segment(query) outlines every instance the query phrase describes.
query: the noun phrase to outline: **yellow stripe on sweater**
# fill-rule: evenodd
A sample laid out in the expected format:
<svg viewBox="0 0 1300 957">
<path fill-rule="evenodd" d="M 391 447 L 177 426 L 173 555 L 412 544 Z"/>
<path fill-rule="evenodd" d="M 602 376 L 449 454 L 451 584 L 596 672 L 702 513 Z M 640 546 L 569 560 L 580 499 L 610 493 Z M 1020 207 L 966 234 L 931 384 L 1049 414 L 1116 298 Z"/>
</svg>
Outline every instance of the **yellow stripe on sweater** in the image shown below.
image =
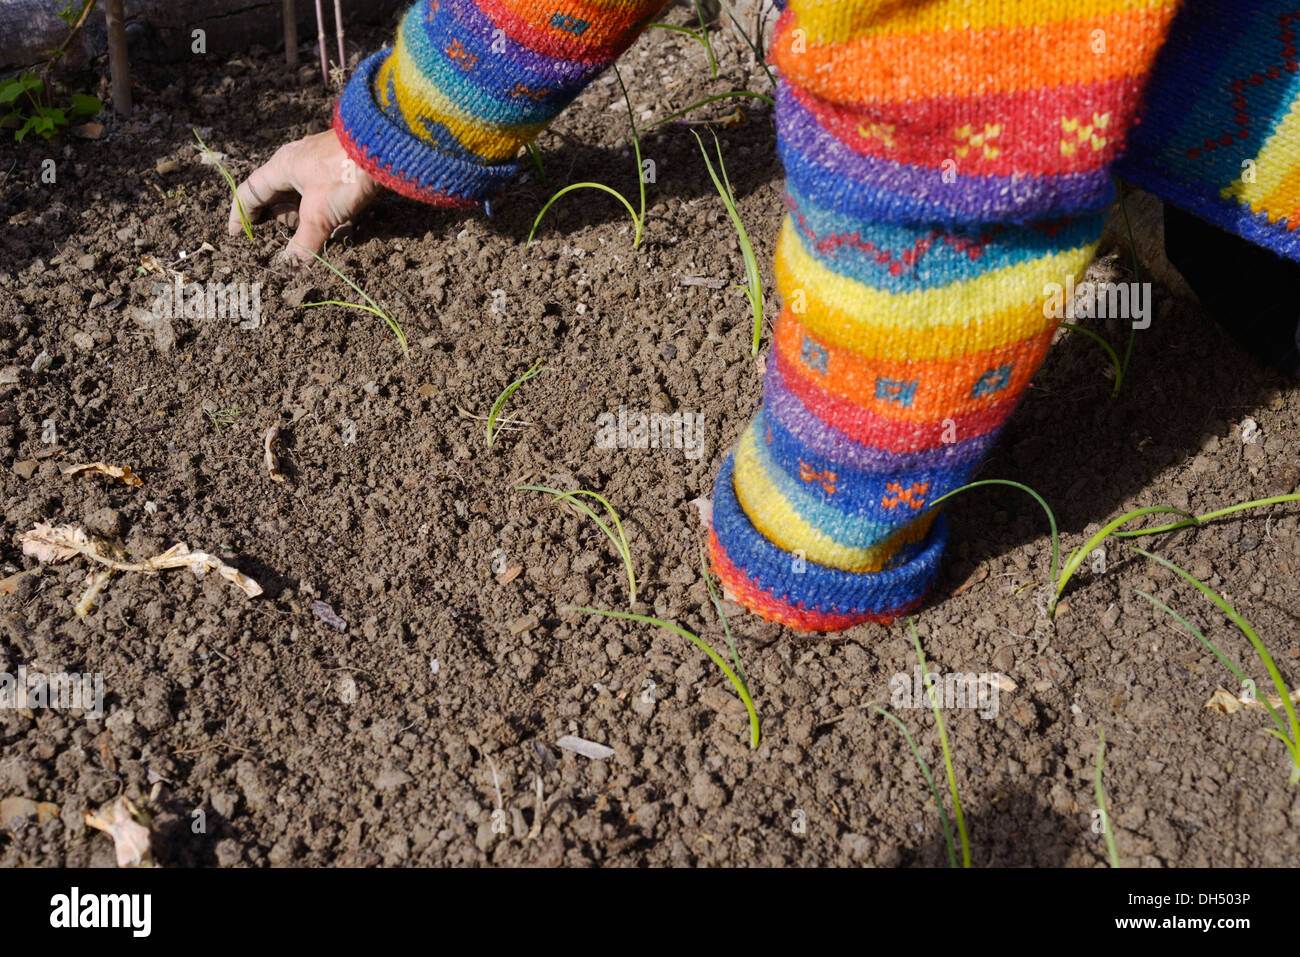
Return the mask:
<svg viewBox="0 0 1300 957">
<path fill-rule="evenodd" d="M 1059 0 L 987 0 L 974 3 L 969 0 L 932 0 L 904 5 L 895 0 L 790 0 L 798 28 L 806 31 L 808 43 L 819 45 L 842 43 L 859 37 L 891 33 L 901 34 L 973 29 L 1026 26 L 1108 15 L 1128 11 L 1176 7 L 1181 0 L 1092 0 L 1064 3 Z"/>
<path fill-rule="evenodd" d="M 1300 206 L 1300 99 L 1295 99 L 1271 135 L 1264 142 L 1251 170 L 1255 182 L 1245 182 L 1241 177 L 1220 192 L 1224 199 L 1235 197 L 1249 204 L 1254 213 L 1267 211 L 1270 223 L 1295 214 Z"/>
<path fill-rule="evenodd" d="M 514 158 L 523 144 L 532 140 L 545 128 L 546 123 L 515 125 L 494 125 L 490 121 L 461 110 L 425 77 L 413 59 L 399 29 L 398 40 L 392 56 L 394 85 L 399 107 L 407 124 L 415 134 L 427 142 L 433 142 L 424 124 L 441 124 L 465 148 L 489 163 L 505 162 Z"/>
<path fill-rule="evenodd" d="M 855 548 L 843 545 L 805 520 L 773 484 L 759 460 L 758 437 L 755 423 L 750 424 L 738 445 L 734 460 L 734 487 L 739 502 L 756 530 L 777 546 L 787 551 L 802 551 L 807 559 L 820 564 L 852 572 L 878 571 L 890 567 L 890 561 L 903 545 L 920 541 L 925 537 L 936 513 L 933 509 L 913 523 L 901 528 L 880 544 L 869 548 Z"/>
<path fill-rule="evenodd" d="M 1044 315 L 1045 283 L 1065 284 L 1068 275 L 1078 280 L 1094 257 L 1096 243 L 1006 267 L 941 287 L 905 293 L 889 293 L 834 272 L 807 253 L 788 215 L 777 248 L 775 271 L 778 291 L 788 307 L 806 306 L 799 319 L 812 334 L 865 357 L 897 360 L 946 358 L 991 349 L 1031 337 L 1055 326 L 1059 319 Z"/>
</svg>

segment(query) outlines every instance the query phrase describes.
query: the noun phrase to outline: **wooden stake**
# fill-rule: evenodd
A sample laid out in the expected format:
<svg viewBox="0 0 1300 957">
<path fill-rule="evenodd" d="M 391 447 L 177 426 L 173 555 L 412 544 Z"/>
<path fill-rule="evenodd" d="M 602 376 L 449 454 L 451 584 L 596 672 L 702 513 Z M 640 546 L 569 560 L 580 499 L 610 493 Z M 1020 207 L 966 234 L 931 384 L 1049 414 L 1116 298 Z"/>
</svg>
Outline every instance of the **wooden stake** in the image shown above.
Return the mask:
<svg viewBox="0 0 1300 957">
<path fill-rule="evenodd" d="M 105 7 L 113 104 L 115 111 L 122 116 L 129 116 L 132 109 L 130 75 L 123 6 L 123 0 L 107 0 Z"/>
<path fill-rule="evenodd" d="M 341 7 L 341 0 L 334 0 L 334 9 L 340 68 L 345 73 L 347 66 L 347 62 L 344 39 L 344 28 Z"/>
<path fill-rule="evenodd" d="M 298 41 L 296 21 L 296 7 L 295 0 L 283 0 L 283 11 L 286 63 L 291 66 L 296 66 L 299 61 Z"/>
<path fill-rule="evenodd" d="M 324 19 L 321 0 L 315 0 L 315 10 L 318 29 L 318 42 L 324 88 L 329 89 L 329 70 Z"/>
</svg>

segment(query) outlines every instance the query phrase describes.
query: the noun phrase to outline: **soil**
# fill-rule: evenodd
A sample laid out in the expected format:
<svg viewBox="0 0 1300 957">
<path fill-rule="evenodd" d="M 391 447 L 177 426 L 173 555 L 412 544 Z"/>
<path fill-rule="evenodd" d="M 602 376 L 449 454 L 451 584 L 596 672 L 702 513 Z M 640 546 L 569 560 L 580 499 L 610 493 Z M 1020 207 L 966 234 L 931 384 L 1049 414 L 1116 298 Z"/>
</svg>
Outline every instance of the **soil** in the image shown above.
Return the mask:
<svg viewBox="0 0 1300 957">
<path fill-rule="evenodd" d="M 106 713 L 0 710 L 0 795 L 56 804 L 60 813 L 2 822 L 0 865 L 113 865 L 111 838 L 84 826 L 82 814 L 126 794 L 153 817 L 154 858 L 164 866 L 369 865 L 947 865 L 939 814 L 901 732 L 870 706 L 891 704 L 890 680 L 916 663 L 906 626 L 864 626 L 822 641 L 769 624 L 726 604 L 763 728 L 759 749 L 749 749 L 747 715 L 724 677 L 693 644 L 652 626 L 563 610 L 570 605 L 626 610 L 629 590 L 620 558 L 591 520 L 518 484 L 598 490 L 619 508 L 638 574 L 638 610 L 693 630 L 728 654 L 700 567 L 698 500 L 761 399 L 738 242 L 688 128 L 670 123 L 643 136 L 655 168 L 642 247 L 614 199 L 588 190 L 561 199 L 526 246 L 533 217 L 556 187 L 587 179 L 634 191 L 634 166 L 618 84 L 598 81 L 539 141 L 548 181 L 530 171 L 488 215 L 438 211 L 389 195 L 327 257 L 400 320 L 411 345 L 408 360 L 382 321 L 362 311 L 302 304 L 355 296 L 322 267 L 297 277 L 272 264 L 290 234 L 280 223 L 258 225 L 254 241 L 224 235 L 228 187 L 194 149 L 193 126 L 241 179 L 285 141 L 327 128 L 331 105 L 308 64 L 292 71 L 268 50 L 230 60 L 138 69 L 136 116 L 106 123 L 104 137 L 0 146 L 0 458 L 0 578 L 31 568 L 0 601 L 0 672 L 102 672 Z M 1051 552 L 1043 512 L 1007 487 L 973 490 L 951 504 L 954 544 L 936 597 L 915 617 L 933 671 L 1005 674 L 998 716 L 944 713 L 975 865 L 1106 866 L 1092 811 L 1099 729 L 1107 735 L 1104 781 L 1120 856 L 1127 866 L 1297 865 L 1300 801 L 1262 709 L 1223 716 L 1204 707 L 1214 690 L 1237 682 L 1203 646 L 1133 591 L 1139 587 L 1178 610 L 1267 688 L 1267 677 L 1247 642 L 1195 589 L 1111 539 L 1104 573 L 1083 566 L 1052 629 L 1035 604 Z M 1054 505 L 1066 549 L 1133 506 L 1165 504 L 1200 512 L 1296 488 L 1300 391 L 1242 354 L 1200 309 L 1159 289 L 1152 327 L 1137 334 L 1130 372 L 1117 399 L 1105 354 L 1084 336 L 1064 331 L 982 475 L 1026 482 Z M 1300 680 L 1300 534 L 1295 507 L 1282 507 L 1142 541 L 1224 593 L 1263 636 L 1288 681 Z M 250 599 L 216 575 L 119 573 L 84 619 L 73 613 L 91 567 L 83 558 L 39 568 L 17 539 L 37 522 L 80 524 L 142 560 L 181 540 L 235 565 L 265 589 Z M 769 85 L 748 52 L 719 32 L 720 79 L 710 80 L 701 47 L 686 36 L 653 30 L 621 65 L 640 122 L 714 92 Z M 766 283 L 782 207 L 771 115 L 745 101 L 742 121 L 717 132 Z M 175 319 L 162 331 L 148 316 L 161 277 L 148 264 L 171 264 L 193 281 L 261 283 L 262 321 Z M 619 409 L 702 413 L 705 452 L 597 448 L 596 420 Z M 540 358 L 547 368 L 510 397 L 506 428 L 488 448 L 483 418 L 502 389 Z M 896 709 L 944 787 L 937 729 L 928 709 Z M 99 460 L 136 469 L 141 487 L 61 474 L 60 467 Z M 272 482 L 263 464 L 263 433 L 281 425 L 286 482 Z M 567 734 L 611 747 L 600 761 L 558 747 Z M 1096 270 L 1128 278 L 1126 258 L 1112 241 Z M 382 32 L 348 34 L 359 50 L 383 43 Z M 312 610 L 323 601 L 347 624 L 341 632 Z M 1122 351 L 1125 328 L 1095 324 Z M 1260 436 L 1244 443 L 1238 423 L 1249 416 Z M 54 158 L 58 181 L 42 183 L 43 159 Z"/>
</svg>

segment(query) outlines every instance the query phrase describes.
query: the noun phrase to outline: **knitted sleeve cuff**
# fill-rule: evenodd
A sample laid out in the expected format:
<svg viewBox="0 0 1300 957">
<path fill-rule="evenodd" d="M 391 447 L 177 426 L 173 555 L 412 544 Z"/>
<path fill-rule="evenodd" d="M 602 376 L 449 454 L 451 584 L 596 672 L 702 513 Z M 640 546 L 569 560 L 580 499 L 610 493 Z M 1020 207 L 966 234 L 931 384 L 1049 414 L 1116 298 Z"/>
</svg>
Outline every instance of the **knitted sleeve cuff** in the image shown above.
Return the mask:
<svg viewBox="0 0 1300 957">
<path fill-rule="evenodd" d="M 336 113 L 335 128 L 349 155 L 379 182 L 417 200 L 445 206 L 470 206 L 499 193 L 518 171 L 520 152 L 597 76 L 627 48 L 663 4 L 664 0 L 420 0 L 403 16 L 394 47 L 366 59 L 345 89 Z"/>
<path fill-rule="evenodd" d="M 440 206 L 466 208 L 499 194 L 519 170 L 518 159 L 492 164 L 478 163 L 444 152 L 415 136 L 405 125 L 389 117 L 376 101 L 374 92 L 377 75 L 393 52 L 385 50 L 364 60 L 346 87 L 335 111 L 334 128 L 348 155 L 372 177 L 386 187 L 412 199 Z"/>
</svg>

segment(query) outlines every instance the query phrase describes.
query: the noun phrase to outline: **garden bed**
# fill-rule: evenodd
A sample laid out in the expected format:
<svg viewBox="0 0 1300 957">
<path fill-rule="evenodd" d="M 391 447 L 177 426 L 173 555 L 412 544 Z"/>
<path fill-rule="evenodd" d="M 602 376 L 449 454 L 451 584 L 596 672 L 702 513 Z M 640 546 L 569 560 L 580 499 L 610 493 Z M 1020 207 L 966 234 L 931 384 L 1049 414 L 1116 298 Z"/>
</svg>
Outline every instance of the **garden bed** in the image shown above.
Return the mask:
<svg viewBox="0 0 1300 957">
<path fill-rule="evenodd" d="M 216 575 L 118 573 L 83 619 L 73 614 L 91 564 L 81 559 L 37 569 L 0 596 L 0 671 L 102 672 L 106 715 L 0 710 L 0 795 L 53 803 L 58 813 L 2 825 L 0 865 L 112 864 L 113 844 L 82 817 L 124 793 L 153 815 L 154 858 L 165 866 L 267 864 L 947 865 L 938 812 L 901 733 L 868 705 L 891 705 L 891 677 L 912 674 L 915 655 L 905 625 L 856 627 L 832 641 L 812 640 L 727 606 L 763 730 L 751 751 L 746 712 L 722 674 L 688 641 L 646 625 L 565 611 L 572 604 L 626 610 L 629 590 L 619 557 L 592 521 L 517 485 L 600 491 L 620 512 L 639 580 L 638 611 L 687 627 L 728 654 L 700 567 L 697 503 L 761 399 L 737 238 L 689 130 L 671 123 L 643 135 L 642 152 L 656 163 L 641 248 L 620 205 L 593 191 L 561 199 L 525 246 L 535 213 L 560 185 L 591 179 L 636 196 L 627 118 L 614 78 L 594 84 L 539 142 L 547 183 L 531 171 L 488 216 L 431 210 L 389 195 L 327 257 L 400 321 L 411 346 L 408 360 L 383 322 L 361 311 L 302 304 L 356 296 L 322 266 L 298 277 L 271 264 L 290 233 L 277 223 L 258 225 L 253 242 L 224 234 L 229 191 L 215 168 L 200 162 L 193 127 L 241 179 L 285 141 L 327 128 L 331 105 L 308 58 L 296 69 L 264 51 L 184 68 L 138 66 L 136 112 L 98 138 L 0 146 L 0 371 L 0 579 L 35 565 L 17 542 L 35 523 L 71 523 L 120 540 L 137 560 L 182 541 L 236 566 L 265 590 L 252 599 Z M 1007 675 L 996 718 L 965 709 L 944 715 L 976 865 L 1100 866 L 1108 857 L 1093 814 L 1098 729 L 1106 730 L 1105 787 L 1125 865 L 1296 865 L 1300 809 L 1284 750 L 1257 709 L 1226 716 L 1204 707 L 1216 688 L 1236 683 L 1207 650 L 1132 590 L 1140 587 L 1183 613 L 1260 682 L 1266 678 L 1247 642 L 1194 589 L 1110 540 L 1107 571 L 1077 575 L 1053 630 L 1042 621 L 1033 594 L 1048 579 L 1046 522 L 1034 502 L 1011 488 L 981 488 L 952 502 L 953 548 L 935 600 L 915 616 L 933 670 Z M 1104 354 L 1085 337 L 1064 331 L 982 475 L 1026 482 L 1053 504 L 1069 548 L 1127 508 L 1165 503 L 1198 512 L 1296 489 L 1300 393 L 1240 353 L 1199 309 L 1159 289 L 1152 328 L 1138 333 L 1130 376 L 1115 399 Z M 1194 571 L 1252 621 L 1289 679 L 1300 671 L 1300 534 L 1294 505 L 1141 542 Z M 701 47 L 686 36 L 652 30 L 620 64 L 639 123 L 709 94 L 768 82 L 744 49 L 718 34 L 722 78 L 710 82 Z M 771 298 L 770 261 L 783 208 L 771 115 L 746 103 L 720 144 Z M 152 317 L 170 269 L 195 282 L 260 284 L 261 321 Z M 620 411 L 702 414 L 704 451 L 597 447 L 597 419 Z M 539 359 L 547 369 L 518 388 L 490 449 L 483 420 L 498 393 Z M 99 460 L 135 469 L 140 487 L 60 474 L 62 466 Z M 943 763 L 929 710 L 898 710 L 936 773 Z M 266 474 L 262 439 L 280 425 L 284 483 Z M 567 734 L 610 746 L 615 755 L 596 761 L 557 746 Z M 1097 268 L 1121 275 L 1128 268 L 1115 247 Z M 349 39 L 376 48 L 385 34 L 349 30 Z M 320 601 L 347 624 L 340 632 L 312 608 Z M 1256 421 L 1260 440 L 1243 442 L 1238 422 Z M 1094 324 L 1119 348 L 1127 330 Z M 41 182 L 44 159 L 55 160 L 56 183 Z"/>
</svg>

